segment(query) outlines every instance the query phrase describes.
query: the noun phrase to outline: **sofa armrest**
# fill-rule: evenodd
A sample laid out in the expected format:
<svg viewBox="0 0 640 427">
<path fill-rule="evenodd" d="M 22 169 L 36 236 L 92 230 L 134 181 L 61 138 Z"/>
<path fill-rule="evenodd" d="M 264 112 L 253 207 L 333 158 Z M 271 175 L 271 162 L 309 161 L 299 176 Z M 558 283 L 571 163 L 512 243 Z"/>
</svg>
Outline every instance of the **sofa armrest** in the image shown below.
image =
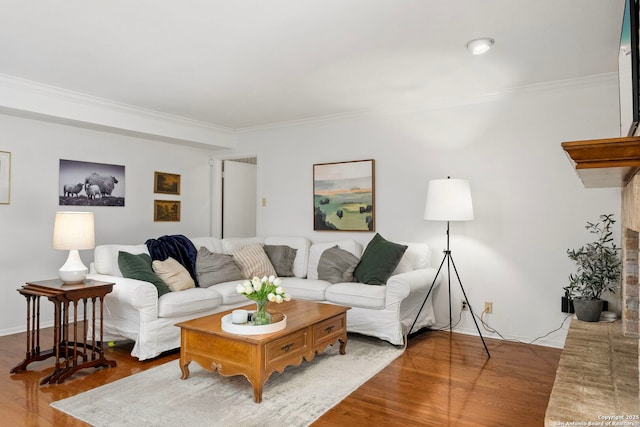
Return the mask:
<svg viewBox="0 0 640 427">
<path fill-rule="evenodd" d="M 387 280 L 386 301 L 387 306 L 395 302 L 400 302 L 406 298 L 411 294 L 421 291 L 425 294 L 433 282 L 437 270 L 433 268 L 420 268 L 411 271 L 394 275 Z M 434 289 L 439 283 L 439 281 L 435 283 Z"/>
<path fill-rule="evenodd" d="M 156 287 L 151 283 L 139 280 L 108 275 L 98 274 L 91 274 L 87 277 L 96 280 L 115 283 L 113 291 L 106 296 L 105 300 L 109 310 L 117 317 L 121 317 L 123 313 L 132 310 L 138 311 L 144 320 L 152 320 L 157 318 L 158 312 L 158 295 Z"/>
</svg>

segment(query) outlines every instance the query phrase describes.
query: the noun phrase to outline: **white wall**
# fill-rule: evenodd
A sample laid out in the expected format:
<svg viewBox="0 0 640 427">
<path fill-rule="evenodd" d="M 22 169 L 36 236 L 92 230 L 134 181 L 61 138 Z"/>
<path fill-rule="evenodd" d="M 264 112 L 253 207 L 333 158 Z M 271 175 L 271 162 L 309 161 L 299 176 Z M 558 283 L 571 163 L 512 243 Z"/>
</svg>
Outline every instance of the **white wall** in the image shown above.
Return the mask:
<svg viewBox="0 0 640 427">
<path fill-rule="evenodd" d="M 312 165 L 318 163 L 375 158 L 376 162 L 376 230 L 390 240 L 423 241 L 433 246 L 433 263 L 439 263 L 445 243 L 445 223 L 422 220 L 427 184 L 430 179 L 449 176 L 470 179 L 475 207 L 475 221 L 451 224 L 453 255 L 473 307 L 480 312 L 484 301 L 494 301 L 494 313 L 486 319 L 505 336 L 529 341 L 558 327 L 565 316 L 559 311 L 559 299 L 572 267 L 564 252 L 582 244 L 588 239 L 582 225 L 602 213 L 613 212 L 619 219 L 620 189 L 584 189 L 559 144 L 563 141 L 616 136 L 620 130 L 617 79 L 611 76 L 565 86 L 547 85 L 498 96 L 487 102 L 466 106 L 354 118 L 263 130 L 238 135 L 238 149 L 228 155 L 258 155 L 258 199 L 267 198 L 267 206 L 258 208 L 258 235 L 305 235 L 318 242 L 353 237 L 366 244 L 372 233 L 313 232 Z M 25 330 L 25 300 L 16 291 L 25 281 L 54 278 L 67 253 L 51 249 L 54 211 L 74 209 L 58 206 L 58 163 L 60 158 L 122 165 L 126 167 L 126 207 L 87 208 L 96 212 L 96 243 L 136 243 L 165 234 L 208 235 L 210 224 L 210 158 L 221 153 L 0 114 L 1 151 L 12 151 L 11 205 L 0 205 L 0 335 Z M 178 223 L 154 223 L 152 209 L 154 196 L 152 190 L 154 170 L 182 174 L 182 221 Z M 438 321 L 443 327 L 448 321 L 447 291 L 443 286 L 435 293 Z M 566 332 L 560 331 L 538 342 L 561 347 Z M 463 332 L 476 333 L 471 319 L 467 313 L 456 329 Z M 453 282 L 454 321 L 458 315 L 459 287 Z M 44 304 L 43 316 L 50 321 L 52 304 Z M 91 250 L 80 253 L 87 264 L 92 259 Z"/>
<path fill-rule="evenodd" d="M 494 312 L 485 319 L 505 337 L 529 341 L 559 327 L 565 316 L 560 310 L 560 296 L 572 267 L 565 250 L 580 245 L 587 239 L 583 226 L 587 220 L 596 220 L 599 214 L 613 212 L 619 220 L 620 189 L 584 189 L 560 145 L 563 141 L 610 137 L 619 135 L 618 87 L 615 75 L 564 84 L 556 84 L 537 87 L 502 95 L 474 105 L 354 118 L 264 130 L 239 135 L 237 150 L 258 155 L 258 198 L 267 198 L 267 207 L 258 208 L 258 233 L 262 235 L 306 235 L 316 242 L 352 237 L 365 243 L 372 237 L 372 233 L 313 232 L 312 166 L 316 163 L 368 159 L 376 160 L 376 230 L 389 240 L 427 242 L 433 249 L 433 263 L 439 264 L 445 244 L 445 223 L 424 221 L 422 217 L 428 180 L 448 177 L 470 179 L 475 208 L 475 221 L 451 224 L 451 249 L 472 306 L 479 314 L 486 300 L 494 302 Z M 447 291 L 443 285 L 436 293 L 437 321 L 442 327 L 448 323 Z M 537 342 L 562 347 L 567 331 L 561 331 Z M 466 313 L 456 329 L 463 332 L 476 333 L 470 314 Z M 458 316 L 461 292 L 453 281 L 454 323 Z M 484 336 L 497 336 L 483 330 Z"/>
<path fill-rule="evenodd" d="M 88 207 L 81 209 L 95 211 L 96 243 L 143 243 L 146 239 L 168 234 L 209 235 L 211 179 L 209 159 L 213 157 L 213 151 L 188 147 L 61 125 L 0 114 L 0 128 L 2 132 L 0 151 L 8 151 L 12 153 L 11 200 L 10 205 L 0 205 L 0 335 L 25 330 L 26 306 L 24 298 L 16 291 L 25 281 L 40 280 L 57 277 L 57 270 L 65 261 L 68 252 L 51 249 L 54 214 L 58 210 L 81 210 L 70 206 L 58 206 L 58 188 L 59 159 L 65 159 L 121 165 L 125 165 L 126 185 L 126 207 Z M 154 199 L 179 199 L 182 205 L 181 222 L 153 222 L 153 203 Z M 154 170 L 182 175 L 181 196 L 170 196 L 153 193 Z M 53 305 L 44 299 L 42 306 L 44 323 L 51 323 Z M 93 251 L 80 251 L 86 265 L 93 259 Z"/>
</svg>

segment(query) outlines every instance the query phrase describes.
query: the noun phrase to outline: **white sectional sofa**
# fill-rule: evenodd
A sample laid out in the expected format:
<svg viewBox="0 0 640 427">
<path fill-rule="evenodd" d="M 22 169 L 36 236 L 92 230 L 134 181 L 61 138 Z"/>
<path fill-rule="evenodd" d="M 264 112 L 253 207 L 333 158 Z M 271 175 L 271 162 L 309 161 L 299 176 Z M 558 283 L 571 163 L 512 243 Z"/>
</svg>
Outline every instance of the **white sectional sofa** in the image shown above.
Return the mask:
<svg viewBox="0 0 640 427">
<path fill-rule="evenodd" d="M 211 252 L 229 254 L 250 243 L 265 245 L 285 245 L 297 250 L 292 269 L 294 277 L 282 277 L 282 286 L 292 298 L 344 305 L 352 307 L 347 313 L 347 331 L 378 337 L 395 345 L 401 345 L 418 312 L 436 274 L 436 269 L 430 266 L 430 248 L 424 243 L 402 243 L 408 247 L 396 269 L 385 285 L 370 285 L 354 282 L 333 284 L 327 281 L 318 279 L 318 263 L 323 251 L 336 245 L 360 258 L 364 247 L 354 240 L 313 243 L 305 237 L 270 237 L 219 239 L 208 237 L 189 238 L 197 250 L 204 246 Z M 251 304 L 250 300 L 236 292 L 236 287 L 242 280 L 221 283 L 205 288 L 197 287 L 165 294 L 158 298 L 157 288 L 149 282 L 122 277 L 118 264 L 118 251 L 134 254 L 148 253 L 146 245 L 109 245 L 96 246 L 89 278 L 116 283 L 113 291 L 105 297 L 103 331 L 105 341 L 134 340 L 135 344 L 131 354 L 141 360 L 152 358 L 167 350 L 178 348 L 180 344 L 180 330 L 174 324 L 187 320 Z M 432 303 L 432 292 L 413 330 L 433 325 L 435 321 Z"/>
</svg>

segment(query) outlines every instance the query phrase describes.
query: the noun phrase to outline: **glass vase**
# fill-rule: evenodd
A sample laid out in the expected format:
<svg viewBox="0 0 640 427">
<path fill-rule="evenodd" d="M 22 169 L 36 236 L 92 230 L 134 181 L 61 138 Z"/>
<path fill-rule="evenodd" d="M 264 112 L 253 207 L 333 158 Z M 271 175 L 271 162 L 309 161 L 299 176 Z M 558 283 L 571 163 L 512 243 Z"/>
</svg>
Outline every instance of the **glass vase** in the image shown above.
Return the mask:
<svg viewBox="0 0 640 427">
<path fill-rule="evenodd" d="M 267 308 L 268 300 L 260 300 L 256 302 L 257 310 L 252 316 L 252 325 L 266 325 L 271 324 L 271 314 L 267 312 Z"/>
</svg>

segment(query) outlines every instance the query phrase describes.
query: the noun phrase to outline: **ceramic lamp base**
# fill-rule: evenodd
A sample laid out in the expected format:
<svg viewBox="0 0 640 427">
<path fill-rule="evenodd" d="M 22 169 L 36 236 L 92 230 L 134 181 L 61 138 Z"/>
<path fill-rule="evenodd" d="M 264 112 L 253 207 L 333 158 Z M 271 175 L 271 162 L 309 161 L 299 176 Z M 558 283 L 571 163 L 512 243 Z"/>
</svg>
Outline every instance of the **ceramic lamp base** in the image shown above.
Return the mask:
<svg viewBox="0 0 640 427">
<path fill-rule="evenodd" d="M 80 283 L 84 281 L 88 272 L 87 267 L 83 263 L 77 250 L 70 250 L 69 255 L 64 265 L 59 270 L 59 278 L 66 284 L 73 284 Z"/>
</svg>

